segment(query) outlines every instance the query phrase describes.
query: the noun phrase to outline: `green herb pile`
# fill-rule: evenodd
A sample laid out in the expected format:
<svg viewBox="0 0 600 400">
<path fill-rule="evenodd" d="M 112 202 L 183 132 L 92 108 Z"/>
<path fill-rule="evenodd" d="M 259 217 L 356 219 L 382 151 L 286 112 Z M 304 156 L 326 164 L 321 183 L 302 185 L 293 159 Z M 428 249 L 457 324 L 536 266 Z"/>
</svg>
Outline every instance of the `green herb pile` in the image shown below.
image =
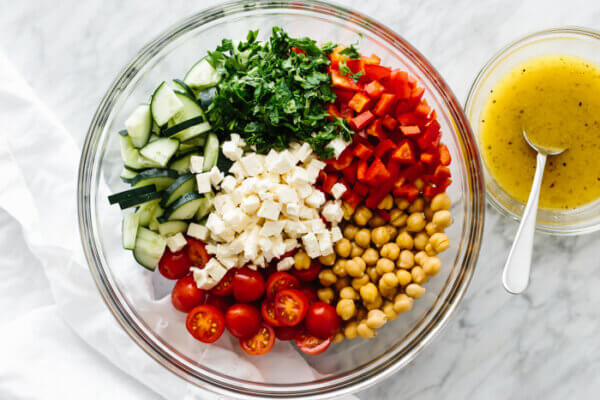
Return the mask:
<svg viewBox="0 0 600 400">
<path fill-rule="evenodd" d="M 352 132 L 343 118 L 329 119 L 326 110 L 327 103 L 335 101 L 335 94 L 331 89 L 330 77 L 327 71 L 330 62 L 327 56 L 337 45 L 329 43 L 318 46 L 314 40 L 307 38 L 292 38 L 279 27 L 274 27 L 270 39 L 265 42 L 257 41 L 258 31 L 250 31 L 245 41 L 235 45 L 230 39 L 224 39 L 214 52 L 208 52 L 208 60 L 221 76 L 213 101 L 208 110 L 208 117 L 216 132 L 222 135 L 227 135 L 233 132 L 238 133 L 251 145 L 255 145 L 258 152 L 264 153 L 273 148 L 286 149 L 291 141 L 307 141 L 321 158 L 331 158 L 332 150 L 325 146 L 332 140 L 341 135 L 347 140 L 351 139 Z M 305 51 L 296 53 L 292 47 Z"/>
</svg>

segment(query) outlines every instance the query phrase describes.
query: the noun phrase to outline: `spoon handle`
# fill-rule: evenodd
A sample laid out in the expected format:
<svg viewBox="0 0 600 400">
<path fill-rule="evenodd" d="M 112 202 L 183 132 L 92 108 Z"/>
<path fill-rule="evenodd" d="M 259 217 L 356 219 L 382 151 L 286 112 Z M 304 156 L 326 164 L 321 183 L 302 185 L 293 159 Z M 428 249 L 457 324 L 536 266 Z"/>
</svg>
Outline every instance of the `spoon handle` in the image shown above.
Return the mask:
<svg viewBox="0 0 600 400">
<path fill-rule="evenodd" d="M 523 292 L 528 286 L 530 273 L 534 234 L 535 230 L 537 215 L 539 197 L 541 189 L 541 184 L 547 156 L 538 152 L 536 160 L 536 170 L 530 194 L 516 235 L 503 271 L 503 284 L 506 290 L 513 294 L 518 294 Z"/>
</svg>

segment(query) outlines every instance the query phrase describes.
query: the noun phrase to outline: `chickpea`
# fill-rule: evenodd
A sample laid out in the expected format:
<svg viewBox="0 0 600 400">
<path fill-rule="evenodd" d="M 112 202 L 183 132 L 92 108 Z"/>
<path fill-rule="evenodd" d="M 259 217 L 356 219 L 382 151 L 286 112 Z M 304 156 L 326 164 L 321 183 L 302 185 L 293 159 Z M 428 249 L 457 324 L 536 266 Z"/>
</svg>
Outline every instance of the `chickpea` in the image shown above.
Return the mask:
<svg viewBox="0 0 600 400">
<path fill-rule="evenodd" d="M 374 283 L 370 282 L 362 286 L 359 291 L 361 298 L 362 298 L 364 303 L 371 303 L 375 301 L 378 296 L 378 293 L 377 288 Z"/>
<path fill-rule="evenodd" d="M 367 207 L 361 206 L 356 211 L 353 216 L 354 220 L 357 225 L 362 226 L 366 225 L 368 221 L 372 218 L 373 214 Z"/>
<path fill-rule="evenodd" d="M 390 223 L 391 225 L 396 227 L 400 227 L 405 225 L 408 217 L 408 215 L 401 210 L 397 208 L 395 208 L 391 210 L 390 215 Z"/>
<path fill-rule="evenodd" d="M 348 277 L 341 277 L 343 278 L 339 278 L 335 284 L 334 283 L 335 290 L 339 292 L 340 291 L 344 288 L 350 286 L 351 282 L 350 278 Z"/>
<path fill-rule="evenodd" d="M 367 320 L 363 320 L 358 324 L 357 331 L 358 335 L 359 335 L 364 339 L 370 339 L 376 336 L 376 331 L 373 329 L 368 327 L 366 321 Z"/>
<path fill-rule="evenodd" d="M 337 303 L 336 310 L 337 314 L 342 318 L 342 320 L 346 321 L 350 319 L 355 315 L 357 310 L 353 300 L 347 299 L 342 299 Z"/>
<path fill-rule="evenodd" d="M 423 266 L 425 262 L 428 257 L 425 251 L 418 251 L 414 256 L 415 262 L 419 265 Z"/>
<path fill-rule="evenodd" d="M 426 224 L 425 220 L 423 216 L 420 212 L 417 212 L 410 214 L 407 220 L 406 225 L 408 231 L 411 232 L 419 232 L 423 230 Z"/>
<path fill-rule="evenodd" d="M 444 251 L 448 249 L 450 244 L 449 239 L 447 235 L 443 233 L 437 233 L 433 235 L 432 235 L 428 242 L 432 245 L 433 249 L 436 253 L 439 253 Z"/>
<path fill-rule="evenodd" d="M 427 244 L 429 240 L 429 236 L 424 232 L 418 232 L 413 239 L 414 243 L 414 247 L 418 250 L 424 250 L 424 249 Z"/>
<path fill-rule="evenodd" d="M 343 288 L 339 291 L 339 295 L 341 299 L 357 300 L 361 298 L 360 297 L 356 290 L 351 287 L 352 286 L 348 286 Z"/>
<path fill-rule="evenodd" d="M 346 263 L 346 271 L 348 275 L 355 278 L 359 277 L 363 275 L 365 271 L 366 265 L 362 259 L 357 257 L 351 260 L 347 260 Z"/>
<path fill-rule="evenodd" d="M 408 208 L 407 210 L 409 214 L 415 213 L 419 213 L 423 212 L 425 205 L 424 199 L 422 198 L 418 198 L 413 201 L 413 202 Z"/>
<path fill-rule="evenodd" d="M 420 178 L 416 178 L 413 183 L 416 188 L 420 190 L 423 189 L 423 188 L 425 184 L 423 180 Z"/>
<path fill-rule="evenodd" d="M 376 309 L 377 310 L 373 310 L 369 311 L 366 322 L 368 327 L 373 329 L 377 329 L 383 326 L 387 321 L 386 315 L 383 311 Z"/>
<path fill-rule="evenodd" d="M 306 253 L 302 250 L 299 250 L 294 256 L 294 265 L 295 269 L 300 270 L 305 270 L 309 268 L 311 263 L 311 260 Z"/>
<path fill-rule="evenodd" d="M 384 197 L 384 198 L 379 204 L 377 207 L 379 209 L 389 210 L 393 208 L 394 204 L 394 200 L 392 195 L 390 194 L 389 194 Z"/>
<path fill-rule="evenodd" d="M 343 333 L 339 332 L 337 332 L 334 336 L 332 340 L 333 345 L 334 344 L 339 343 L 343 341 L 345 336 L 344 335 Z"/>
<path fill-rule="evenodd" d="M 405 289 L 406 294 L 411 297 L 414 298 L 418 298 L 422 297 L 425 292 L 425 288 L 420 285 L 415 283 L 410 283 Z"/>
<path fill-rule="evenodd" d="M 366 309 L 362 307 L 358 307 L 356 318 L 357 321 L 360 321 L 366 318 L 367 316 L 367 311 Z"/>
<path fill-rule="evenodd" d="M 387 225 L 384 227 L 386 227 L 389 233 L 390 237 L 390 241 L 394 241 L 398 234 L 398 229 L 395 227 L 391 225 Z"/>
<path fill-rule="evenodd" d="M 370 267 L 368 268 L 367 268 L 366 272 L 372 282 L 376 282 L 379 278 L 379 274 L 376 268 L 377 267 Z"/>
<path fill-rule="evenodd" d="M 414 242 L 412 237 L 407 231 L 399 233 L 396 239 L 396 243 L 400 248 L 401 249 L 406 249 L 410 250 L 414 247 Z"/>
<path fill-rule="evenodd" d="M 434 276 L 438 274 L 441 268 L 441 262 L 439 258 L 440 257 L 434 256 L 433 257 L 429 257 L 424 261 L 423 265 L 423 269 L 425 273 L 429 276 Z"/>
<path fill-rule="evenodd" d="M 332 271 L 339 277 L 345 277 L 347 274 L 345 267 L 346 260 L 342 259 L 338 259 L 332 269 Z"/>
<path fill-rule="evenodd" d="M 400 251 L 400 247 L 395 243 L 392 242 L 384 244 L 380 251 L 380 255 L 383 257 L 387 258 L 394 261 L 399 257 Z"/>
<path fill-rule="evenodd" d="M 318 289 L 317 293 L 317 297 L 322 301 L 326 303 L 330 303 L 334 299 L 335 295 L 335 293 L 332 288 L 328 287 L 324 288 Z"/>
<path fill-rule="evenodd" d="M 352 246 L 350 256 L 351 258 L 360 257 L 364 253 L 364 249 L 356 244 L 357 243 L 352 243 Z"/>
<path fill-rule="evenodd" d="M 343 331 L 344 335 L 346 339 L 352 339 L 356 338 L 358 335 L 357 329 L 358 325 L 359 324 L 355 321 L 350 321 L 344 326 Z"/>
<path fill-rule="evenodd" d="M 383 302 L 382 296 L 378 293 L 376 298 L 374 302 L 368 303 L 363 302 L 364 305 L 367 310 L 379 309 L 382 306 Z"/>
<path fill-rule="evenodd" d="M 379 289 L 380 295 L 386 298 L 387 299 L 393 299 L 395 295 L 396 295 L 398 290 L 397 287 L 391 287 L 387 286 L 380 280 L 378 285 Z"/>
<path fill-rule="evenodd" d="M 371 239 L 376 246 L 379 247 L 388 242 L 389 242 L 390 238 L 390 234 L 388 230 L 385 226 L 374 228 L 371 234 Z"/>
<path fill-rule="evenodd" d="M 343 216 L 344 220 L 348 221 L 351 220 L 355 210 L 354 209 L 351 205 L 346 202 L 343 202 L 342 205 L 342 209 L 344 214 Z"/>
<path fill-rule="evenodd" d="M 447 193 L 440 193 L 433 197 L 431 201 L 431 209 L 435 212 L 441 210 L 449 210 L 451 203 L 450 197 L 449 197 Z"/>
<path fill-rule="evenodd" d="M 425 246 L 425 250 L 424 250 L 428 257 L 429 256 L 436 256 L 437 254 L 437 252 L 436 252 L 430 242 Z"/>
<path fill-rule="evenodd" d="M 370 280 L 368 275 L 363 275 L 363 276 L 356 278 L 355 278 L 351 281 L 351 285 L 355 290 L 359 290 L 364 286 L 369 283 Z"/>
<path fill-rule="evenodd" d="M 328 287 L 332 285 L 337 281 L 337 277 L 333 272 L 331 269 L 324 269 L 319 272 L 318 276 L 320 283 L 324 286 Z"/>
<path fill-rule="evenodd" d="M 398 270 L 397 272 L 396 270 L 396 275 L 399 285 L 404 287 L 405 286 L 409 284 L 412 280 L 412 275 L 409 271 L 405 270 Z"/>
<path fill-rule="evenodd" d="M 380 283 L 381 283 L 389 287 L 397 287 L 399 283 L 398 279 L 394 273 L 393 272 L 390 272 L 383 274 L 381 278 L 380 279 Z"/>
<path fill-rule="evenodd" d="M 375 215 L 369 220 L 368 225 L 372 228 L 383 226 L 386 222 L 381 216 L 377 215 Z"/>
<path fill-rule="evenodd" d="M 350 240 L 346 238 L 342 238 L 342 239 L 335 243 L 335 250 L 338 255 L 343 258 L 348 258 L 350 254 L 352 246 Z"/>
<path fill-rule="evenodd" d="M 398 317 L 398 313 L 394 310 L 393 303 L 389 301 L 385 301 L 383 306 L 382 309 L 388 321 L 392 321 L 396 319 Z"/>
<path fill-rule="evenodd" d="M 336 260 L 336 255 L 335 253 L 331 253 L 331 254 L 324 256 L 319 257 L 319 262 L 324 265 L 327 266 L 332 266 L 335 264 Z"/>
<path fill-rule="evenodd" d="M 353 240 L 356 234 L 359 230 L 359 228 L 354 225 L 346 225 L 344 228 L 343 232 L 343 236 L 347 239 L 349 240 Z"/>
<path fill-rule="evenodd" d="M 395 203 L 396 207 L 402 210 L 404 210 L 408 208 L 410 204 L 410 203 L 407 199 L 401 198 L 397 198 L 396 200 L 395 198 Z"/>
<path fill-rule="evenodd" d="M 362 255 L 363 260 L 364 260 L 367 265 L 371 266 L 375 265 L 378 259 L 379 259 L 379 255 L 377 251 L 376 250 L 372 248 L 367 248 Z"/>
<path fill-rule="evenodd" d="M 370 230 L 366 229 L 360 229 L 355 236 L 354 240 L 357 245 L 363 248 L 368 248 L 371 241 L 371 234 Z"/>
<path fill-rule="evenodd" d="M 415 261 L 414 258 L 412 251 L 408 250 L 402 250 L 400 253 L 399 260 L 398 258 L 397 265 L 398 267 L 404 269 L 409 269 L 413 267 Z"/>
<path fill-rule="evenodd" d="M 439 228 L 432 222 L 430 222 L 426 224 L 425 229 L 426 233 L 430 236 L 439 231 Z"/>
<path fill-rule="evenodd" d="M 430 205 L 427 205 L 424 210 L 423 212 L 427 220 L 431 220 L 433 218 L 433 214 L 434 214 L 433 210 L 432 210 Z"/>
<path fill-rule="evenodd" d="M 393 307 L 396 312 L 399 313 L 403 313 L 410 310 L 412 308 L 414 300 L 410 297 L 403 293 L 397 295 L 394 299 L 394 303 Z"/>
<path fill-rule="evenodd" d="M 450 212 L 447 210 L 442 210 L 435 212 L 433 215 L 432 222 L 442 231 L 451 225 L 453 221 Z"/>
<path fill-rule="evenodd" d="M 385 258 L 381 258 L 377 261 L 376 268 L 377 272 L 378 272 L 380 276 L 388 272 L 392 272 L 394 270 L 395 266 L 393 261 L 389 259 Z"/>
<path fill-rule="evenodd" d="M 418 284 L 423 284 L 426 280 L 426 275 L 422 267 L 416 266 L 411 269 L 412 281 Z"/>
</svg>

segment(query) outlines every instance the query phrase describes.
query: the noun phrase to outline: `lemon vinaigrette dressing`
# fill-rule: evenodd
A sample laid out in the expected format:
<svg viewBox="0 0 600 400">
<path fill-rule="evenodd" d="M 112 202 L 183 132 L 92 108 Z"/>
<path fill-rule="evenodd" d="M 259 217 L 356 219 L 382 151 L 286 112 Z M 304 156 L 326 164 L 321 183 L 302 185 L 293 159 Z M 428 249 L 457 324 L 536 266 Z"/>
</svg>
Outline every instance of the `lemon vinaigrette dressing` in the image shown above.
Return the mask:
<svg viewBox="0 0 600 400">
<path fill-rule="evenodd" d="M 548 157 L 541 190 L 540 207 L 552 209 L 572 209 L 600 198 L 600 67 L 582 58 L 564 55 L 547 55 L 528 60 L 505 75 L 491 91 L 480 118 L 480 137 L 484 159 L 497 183 L 509 194 L 523 203 L 527 201 L 535 171 L 536 153 L 525 141 L 521 130 L 525 130 L 533 143 L 548 149 L 569 149 L 562 154 Z"/>
</svg>

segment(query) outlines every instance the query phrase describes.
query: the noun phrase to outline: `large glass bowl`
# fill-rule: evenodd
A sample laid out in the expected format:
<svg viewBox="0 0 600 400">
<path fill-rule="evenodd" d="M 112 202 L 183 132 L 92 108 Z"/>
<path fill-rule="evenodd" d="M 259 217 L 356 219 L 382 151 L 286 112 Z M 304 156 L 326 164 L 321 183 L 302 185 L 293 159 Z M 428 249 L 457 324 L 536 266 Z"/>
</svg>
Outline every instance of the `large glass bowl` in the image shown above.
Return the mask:
<svg viewBox="0 0 600 400">
<path fill-rule="evenodd" d="M 477 147 L 460 104 L 438 73 L 418 51 L 391 30 L 359 13 L 324 3 L 309 1 L 239 1 L 225 4 L 196 14 L 174 26 L 144 47 L 117 77 L 100 104 L 89 128 L 81 158 L 78 193 L 79 219 L 83 245 L 92 274 L 108 307 L 131 338 L 152 357 L 169 370 L 190 382 L 218 393 L 241 398 L 307 398 L 322 399 L 362 389 L 392 374 L 408 364 L 440 331 L 455 310 L 470 282 L 479 252 L 484 222 L 484 187 Z M 120 210 L 109 206 L 106 194 L 126 188 L 118 177 L 121 166 L 117 133 L 136 104 L 146 100 L 156 85 L 163 80 L 183 76 L 190 66 L 223 38 L 242 39 L 250 29 L 260 29 L 260 38 L 266 38 L 274 25 L 283 27 L 293 36 L 309 36 L 321 42 L 354 43 L 360 38 L 360 50 L 367 54 L 379 54 L 383 63 L 410 71 L 426 90 L 426 99 L 436 111 L 443 131 L 443 140 L 451 151 L 453 183 L 448 190 L 453 201 L 452 211 L 455 222 L 448 232 L 452 245 L 442 256 L 443 267 L 441 273 L 426 284 L 427 294 L 415 302 L 414 309 L 382 328 L 376 339 L 368 341 L 357 339 L 336 345 L 320 356 L 303 356 L 315 375 L 309 379 L 289 374 L 250 379 L 235 365 L 224 365 L 207 362 L 202 356 L 203 344 L 193 340 L 184 331 L 184 317 L 170 306 L 168 296 L 172 283 L 139 267 L 120 245 Z M 241 360 L 254 362 L 258 368 L 282 362 L 277 351 L 252 359 L 233 346 Z M 228 346 L 231 339 L 225 334 L 216 345 Z M 275 349 L 289 350 L 290 343 L 279 343 Z M 178 323 L 168 324 L 165 320 L 178 317 Z M 174 331 L 181 333 L 179 339 L 173 339 Z"/>
</svg>

